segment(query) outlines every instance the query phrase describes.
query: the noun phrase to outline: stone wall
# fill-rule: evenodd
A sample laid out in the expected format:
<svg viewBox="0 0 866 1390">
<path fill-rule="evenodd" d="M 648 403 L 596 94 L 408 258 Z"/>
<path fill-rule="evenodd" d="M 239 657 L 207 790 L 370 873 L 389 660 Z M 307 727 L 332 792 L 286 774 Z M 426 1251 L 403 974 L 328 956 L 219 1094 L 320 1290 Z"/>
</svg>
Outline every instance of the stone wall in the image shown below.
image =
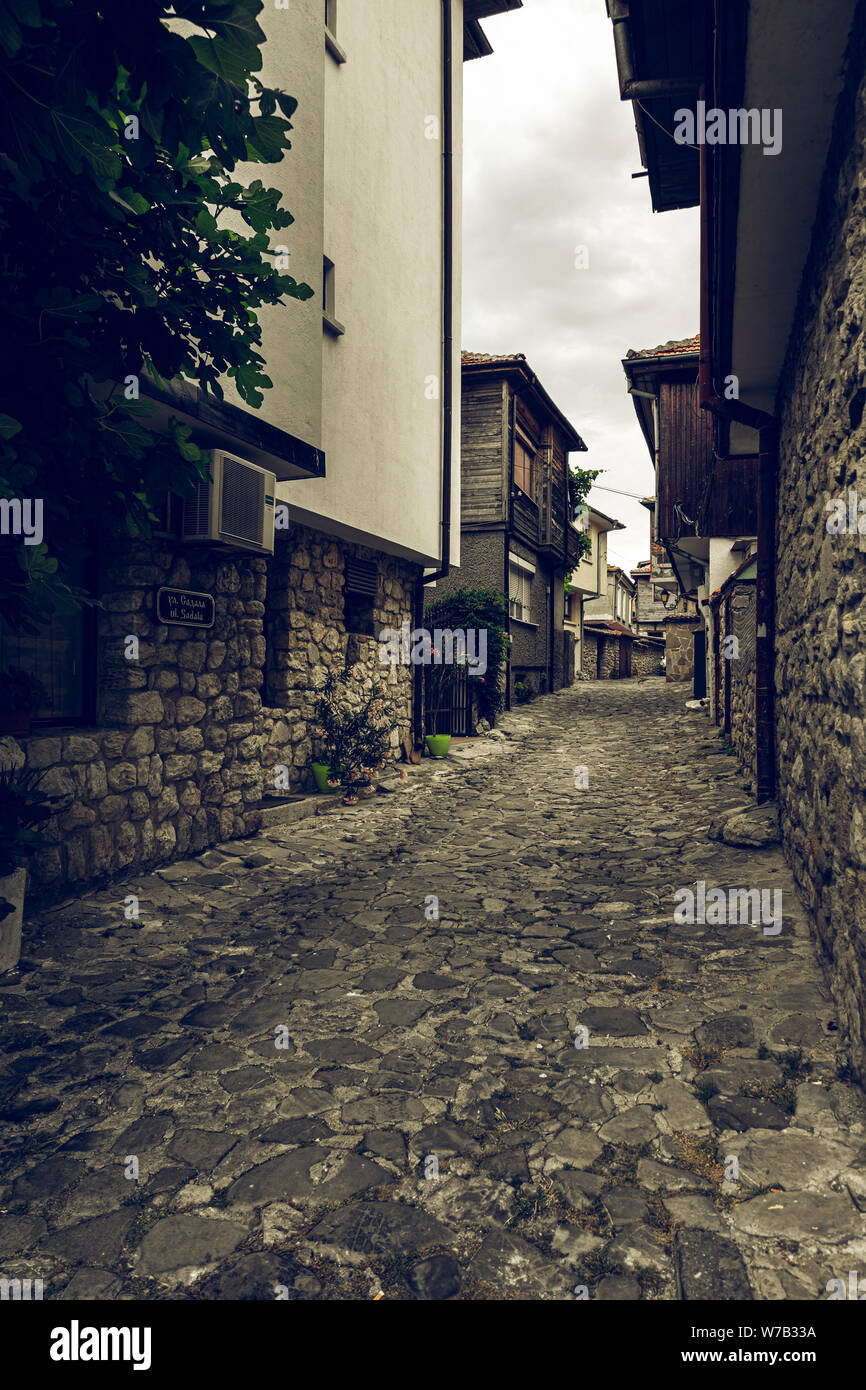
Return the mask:
<svg viewBox="0 0 866 1390">
<path fill-rule="evenodd" d="M 666 643 L 666 679 L 671 682 L 691 681 L 694 677 L 694 652 L 693 635 L 702 625 L 700 619 L 682 619 L 668 616 L 664 624 Z"/>
<path fill-rule="evenodd" d="M 121 872 L 162 864 L 227 839 L 253 834 L 260 827 L 262 795 L 276 788 L 276 768 L 288 768 L 289 789 L 311 788 L 311 730 L 315 680 L 350 658 L 365 689 L 383 682 L 398 719 L 391 755 L 398 756 L 400 740 L 411 733 L 412 666 L 381 666 L 377 638 L 348 635 L 343 624 L 342 587 L 346 554 L 377 560 L 380 578 L 375 630 L 411 619 L 415 569 L 410 564 L 297 527 L 277 543 L 277 556 L 231 555 L 167 542 L 105 550 L 100 559 L 97 659 L 98 723 L 92 727 L 47 728 L 24 738 L 3 740 L 2 760 L 43 772 L 43 790 L 68 798 L 68 808 L 45 828 L 46 847 L 31 860 L 31 890 L 42 896 Z M 216 623 L 207 631 L 158 624 L 153 609 L 154 588 L 165 585 L 214 594 Z"/>
<path fill-rule="evenodd" d="M 603 680 L 619 679 L 620 645 L 620 638 L 609 635 L 598 639 L 602 643 L 601 652 L 601 662 L 599 672 L 599 678 Z"/>
<path fill-rule="evenodd" d="M 732 587 L 730 602 L 730 635 L 725 625 L 725 605 L 721 614 L 722 651 L 724 655 L 724 638 L 729 635 L 737 637 L 736 654 L 724 663 L 729 666 L 730 694 L 731 741 L 738 759 L 743 767 L 756 775 L 756 741 L 755 737 L 756 697 L 755 634 L 756 630 L 755 583 L 738 583 Z"/>
<path fill-rule="evenodd" d="M 360 546 L 340 542 L 304 527 L 291 527 L 286 540 L 278 542 L 276 555 L 270 565 L 267 640 L 266 697 L 269 705 L 280 711 L 290 733 L 284 757 L 276 760 L 288 765 L 292 790 L 309 787 L 309 769 L 313 754 L 312 729 L 316 687 L 327 670 L 335 671 L 351 661 L 357 672 L 359 697 L 370 693 L 374 683 L 385 685 L 385 699 L 395 713 L 396 727 L 392 735 L 392 754 L 398 756 L 401 741 L 412 737 L 413 666 L 381 663 L 378 635 L 385 627 L 399 630 L 404 620 L 413 624 L 414 583 L 419 569 L 407 562 Z M 374 610 L 374 636 L 348 634 L 344 622 L 343 578 L 345 556 L 377 562 L 380 588 Z"/>
<path fill-rule="evenodd" d="M 621 637 L 613 633 L 601 633 L 585 627 L 584 634 L 583 673 L 586 678 L 607 680 L 619 678 L 620 668 L 620 648 L 622 642 L 627 642 L 634 648 L 633 639 Z"/>
<path fill-rule="evenodd" d="M 853 1064 L 861 1082 L 866 1081 L 866 607 L 866 535 L 828 533 L 826 504 L 833 499 L 866 498 L 866 413 L 864 283 L 866 256 L 866 82 L 866 7 L 860 5 L 853 35 L 848 78 L 840 100 L 816 226 L 777 402 L 780 427 L 777 550 L 776 724 L 780 811 L 786 852 L 815 923 Z"/>
<path fill-rule="evenodd" d="M 582 646 L 582 664 L 581 669 L 584 679 L 597 680 L 598 637 L 595 633 L 585 627 Z"/>
<path fill-rule="evenodd" d="M 662 653 L 661 645 L 648 645 L 635 641 L 632 647 L 632 676 L 637 677 L 659 675 Z"/>
</svg>

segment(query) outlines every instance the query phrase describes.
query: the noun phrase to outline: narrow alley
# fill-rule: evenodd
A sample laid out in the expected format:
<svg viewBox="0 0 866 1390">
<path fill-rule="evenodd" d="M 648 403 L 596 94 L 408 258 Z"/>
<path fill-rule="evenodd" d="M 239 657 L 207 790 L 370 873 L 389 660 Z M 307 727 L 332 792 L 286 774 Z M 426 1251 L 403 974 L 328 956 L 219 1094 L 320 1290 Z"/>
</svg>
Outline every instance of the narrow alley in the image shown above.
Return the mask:
<svg viewBox="0 0 866 1390">
<path fill-rule="evenodd" d="M 28 925 L 20 973 L 0 979 L 9 1048 L 0 1076 L 0 1251 L 5 1276 L 42 1277 L 47 1297 L 135 1299 L 821 1299 L 866 1258 L 866 1179 L 863 1093 L 847 1079 L 833 1007 L 780 845 L 736 846 L 717 838 L 728 815 L 752 801 L 736 762 L 699 711 L 686 711 L 687 687 L 656 679 L 583 683 L 503 717 L 495 734 L 391 781 L 392 791 L 198 856 L 59 904 Z M 699 904 L 717 888 L 781 892 L 782 921 L 675 919 L 687 888 Z"/>
</svg>

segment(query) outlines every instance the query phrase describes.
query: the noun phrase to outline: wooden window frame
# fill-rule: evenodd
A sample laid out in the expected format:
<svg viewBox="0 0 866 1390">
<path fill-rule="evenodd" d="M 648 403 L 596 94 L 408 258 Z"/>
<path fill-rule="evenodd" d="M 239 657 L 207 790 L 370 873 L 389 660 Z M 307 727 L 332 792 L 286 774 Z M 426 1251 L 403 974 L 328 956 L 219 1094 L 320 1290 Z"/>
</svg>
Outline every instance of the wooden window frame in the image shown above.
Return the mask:
<svg viewBox="0 0 866 1390">
<path fill-rule="evenodd" d="M 336 337 L 344 335 L 346 330 L 336 317 L 336 269 L 335 264 L 328 256 L 323 256 L 322 295 L 323 326 L 326 331 Z"/>
<path fill-rule="evenodd" d="M 531 585 L 535 572 L 534 567 L 523 561 L 518 557 L 509 555 L 509 615 L 511 619 L 531 625 Z M 517 592 L 515 593 L 515 578 L 517 582 Z"/>
<path fill-rule="evenodd" d="M 336 63 L 341 64 L 347 62 L 347 56 L 338 40 L 339 10 L 339 0 L 324 0 L 324 27 L 326 48 Z"/>
<path fill-rule="evenodd" d="M 527 436 L 519 432 L 515 434 L 514 451 L 514 485 L 525 496 L 535 503 L 535 492 L 537 479 L 536 462 L 538 450 L 534 448 Z M 518 451 L 529 458 L 528 481 L 524 478 L 526 470 L 523 465 L 518 463 Z M 521 481 L 522 476 L 529 484 L 528 489 Z"/>
</svg>

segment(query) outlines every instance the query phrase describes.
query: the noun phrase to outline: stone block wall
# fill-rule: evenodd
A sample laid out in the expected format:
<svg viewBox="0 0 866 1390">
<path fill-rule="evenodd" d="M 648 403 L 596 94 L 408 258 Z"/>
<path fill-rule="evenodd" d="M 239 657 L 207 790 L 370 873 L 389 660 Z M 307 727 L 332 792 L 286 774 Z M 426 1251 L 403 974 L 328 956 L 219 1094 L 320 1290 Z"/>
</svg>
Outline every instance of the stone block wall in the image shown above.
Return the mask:
<svg viewBox="0 0 866 1390">
<path fill-rule="evenodd" d="M 68 807 L 45 827 L 46 848 L 31 859 L 31 891 L 41 898 L 127 870 L 154 867 L 231 838 L 251 835 L 260 827 L 262 795 L 277 788 L 276 768 L 289 768 L 289 790 L 311 788 L 311 724 L 316 680 L 349 658 L 357 667 L 360 686 L 383 683 L 397 718 L 391 754 L 398 757 L 401 739 L 411 732 L 412 667 L 381 666 L 377 637 L 356 637 L 345 631 L 342 592 L 345 556 L 349 553 L 377 560 L 380 578 L 375 630 L 411 620 L 414 566 L 297 527 L 279 541 L 274 559 L 160 542 L 105 549 L 100 559 L 100 606 L 97 612 L 97 723 L 90 727 L 46 728 L 19 739 L 3 739 L 2 760 L 43 772 L 43 790 L 67 798 Z M 194 631 L 156 622 L 152 597 L 160 585 L 214 594 L 215 626 Z"/>
<path fill-rule="evenodd" d="M 701 621 L 697 619 L 682 620 L 668 617 L 664 624 L 666 643 L 666 678 L 670 683 L 694 680 L 694 653 L 693 634 L 701 625 Z"/>
<path fill-rule="evenodd" d="M 722 643 L 727 635 L 737 636 L 737 656 L 729 659 L 731 739 L 737 757 L 742 766 L 754 774 L 757 770 L 755 729 L 756 703 L 755 637 L 756 633 L 755 583 L 743 583 L 733 586 L 730 601 L 730 635 L 725 625 L 725 605 L 722 606 L 721 619 Z"/>
<path fill-rule="evenodd" d="M 288 767 L 293 790 L 307 786 L 313 753 L 312 726 L 317 687 L 326 671 L 337 671 L 349 661 L 357 671 L 359 696 L 371 693 L 374 683 L 385 685 L 385 699 L 394 711 L 396 727 L 392 735 L 392 754 L 398 757 L 401 741 L 412 737 L 413 666 L 381 662 L 378 635 L 385 628 L 399 629 L 405 620 L 414 626 L 413 607 L 417 565 L 357 545 L 340 542 L 302 526 L 293 526 L 285 541 L 280 541 L 270 568 L 270 595 L 268 608 L 266 696 L 269 706 L 282 711 L 289 735 L 286 745 L 274 745 L 268 754 Z M 376 562 L 379 572 L 379 590 L 374 609 L 375 636 L 347 633 L 344 622 L 344 565 L 346 556 Z"/>
<path fill-rule="evenodd" d="M 603 644 L 601 648 L 601 663 L 598 677 L 603 680 L 619 679 L 620 639 L 612 636 L 606 636 L 598 640 Z"/>
<path fill-rule="evenodd" d="M 854 494 L 866 499 L 866 85 L 866 14 L 861 4 L 852 37 L 847 80 L 840 99 L 815 231 L 777 402 L 780 430 L 777 547 L 776 727 L 780 809 L 785 848 L 805 900 L 811 910 L 854 1067 L 861 1082 L 866 1082 L 866 561 L 866 535 L 827 533 L 827 502 Z"/>
<path fill-rule="evenodd" d="M 639 642 L 634 642 L 632 649 L 632 676 L 637 677 L 643 677 L 656 675 L 660 674 L 660 666 L 662 654 L 661 646 L 655 646 L 645 645 Z"/>
<path fill-rule="evenodd" d="M 597 676 L 598 644 L 599 637 L 593 632 L 585 628 L 582 646 L 582 674 L 585 679 L 596 680 Z"/>
</svg>

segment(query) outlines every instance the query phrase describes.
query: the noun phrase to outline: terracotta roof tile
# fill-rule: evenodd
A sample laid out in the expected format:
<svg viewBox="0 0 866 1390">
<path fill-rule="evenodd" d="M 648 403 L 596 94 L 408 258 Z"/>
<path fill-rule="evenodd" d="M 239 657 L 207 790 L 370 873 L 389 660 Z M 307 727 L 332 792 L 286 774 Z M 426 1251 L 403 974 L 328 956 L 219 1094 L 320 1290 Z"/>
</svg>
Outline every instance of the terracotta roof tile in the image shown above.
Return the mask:
<svg viewBox="0 0 866 1390">
<path fill-rule="evenodd" d="M 628 359 L 643 357 L 644 358 L 669 357 L 694 354 L 700 351 L 700 334 L 684 340 L 672 340 L 665 344 L 649 349 L 636 350 L 630 349 L 626 355 Z"/>
<path fill-rule="evenodd" d="M 525 354 L 520 353 L 502 354 L 497 355 L 493 354 L 463 351 L 461 355 L 463 365 L 474 365 L 490 363 L 495 364 L 517 361 L 526 362 Z"/>
<path fill-rule="evenodd" d="M 614 634 L 624 635 L 628 637 L 635 638 L 637 634 L 632 630 L 617 620 L 607 619 L 585 619 L 584 624 L 585 629 L 596 630 L 602 630 Z"/>
</svg>

